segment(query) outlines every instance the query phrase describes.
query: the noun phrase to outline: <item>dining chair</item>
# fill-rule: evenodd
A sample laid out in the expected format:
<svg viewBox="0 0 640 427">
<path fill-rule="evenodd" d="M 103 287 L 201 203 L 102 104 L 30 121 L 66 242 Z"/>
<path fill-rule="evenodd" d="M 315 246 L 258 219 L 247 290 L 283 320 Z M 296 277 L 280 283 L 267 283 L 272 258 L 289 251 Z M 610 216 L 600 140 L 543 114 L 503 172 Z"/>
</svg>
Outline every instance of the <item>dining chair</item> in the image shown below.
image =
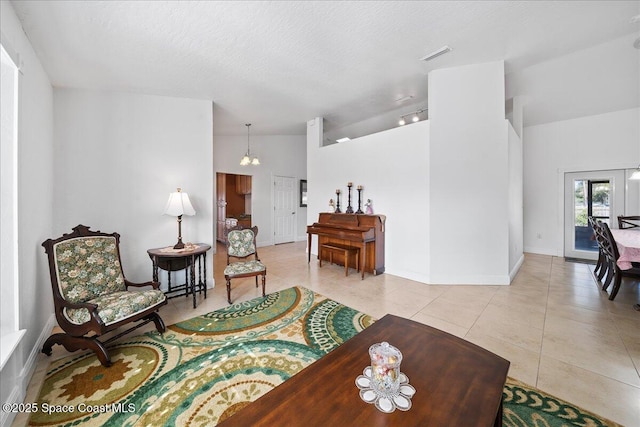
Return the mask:
<svg viewBox="0 0 640 427">
<path fill-rule="evenodd" d="M 231 304 L 231 279 L 255 276 L 256 287 L 258 287 L 258 276 L 262 276 L 262 296 L 265 297 L 266 275 L 266 267 L 260 260 L 258 256 L 256 241 L 258 230 L 257 226 L 245 229 L 241 226 L 237 226 L 227 230 L 226 246 L 227 244 L 227 265 L 224 271 L 227 289 L 228 303 Z M 240 260 L 231 262 L 231 258 Z"/>
<path fill-rule="evenodd" d="M 617 263 L 620 256 L 618 248 L 613 235 L 608 225 L 601 222 L 606 242 L 604 246 L 607 259 L 610 264 L 609 267 L 614 273 L 613 287 L 609 296 L 609 300 L 613 300 L 616 296 L 619 290 L 623 278 L 626 277 L 640 278 L 640 267 L 634 267 L 624 270 L 620 269 Z M 606 284 L 602 289 L 606 291 L 607 287 L 609 286 L 610 280 L 608 280 Z"/>
<path fill-rule="evenodd" d="M 618 229 L 636 228 L 640 227 L 640 216 L 619 216 L 617 217 L 618 221 Z"/>
<path fill-rule="evenodd" d="M 598 258 L 594 269 L 594 273 L 598 278 L 599 282 L 606 272 L 606 258 L 603 250 L 601 241 L 603 237 L 596 219 L 591 216 L 588 217 L 588 222 L 591 227 L 593 231 L 593 237 L 598 245 Z"/>
<path fill-rule="evenodd" d="M 611 241 L 608 238 L 604 230 L 604 225 L 607 225 L 600 220 L 596 220 L 596 226 L 598 243 L 604 257 L 603 260 L 603 266 L 598 275 L 598 279 L 602 284 L 602 290 L 606 291 L 613 279 L 615 274 L 615 255 L 613 250 Z"/>
</svg>

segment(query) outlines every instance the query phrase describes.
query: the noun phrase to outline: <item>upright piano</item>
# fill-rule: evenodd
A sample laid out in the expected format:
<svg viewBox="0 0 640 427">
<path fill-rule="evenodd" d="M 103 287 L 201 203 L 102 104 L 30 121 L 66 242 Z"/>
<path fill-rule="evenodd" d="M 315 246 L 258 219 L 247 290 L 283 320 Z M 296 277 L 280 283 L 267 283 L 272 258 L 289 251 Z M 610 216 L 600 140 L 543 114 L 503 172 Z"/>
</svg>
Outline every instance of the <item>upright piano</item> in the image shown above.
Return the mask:
<svg viewBox="0 0 640 427">
<path fill-rule="evenodd" d="M 312 235 L 318 235 L 318 257 L 323 256 L 320 246 L 325 243 L 337 243 L 343 245 L 358 247 L 360 251 L 359 265 L 364 267 L 364 271 L 369 272 L 375 275 L 384 273 L 385 269 L 384 258 L 385 236 L 385 223 L 386 217 L 382 215 L 350 214 L 335 213 L 320 213 L 318 222 L 307 226 L 308 242 L 308 263 L 311 258 Z M 344 265 L 344 256 L 333 260 Z M 351 267 L 355 268 L 355 260 L 345 260 L 351 263 Z"/>
</svg>

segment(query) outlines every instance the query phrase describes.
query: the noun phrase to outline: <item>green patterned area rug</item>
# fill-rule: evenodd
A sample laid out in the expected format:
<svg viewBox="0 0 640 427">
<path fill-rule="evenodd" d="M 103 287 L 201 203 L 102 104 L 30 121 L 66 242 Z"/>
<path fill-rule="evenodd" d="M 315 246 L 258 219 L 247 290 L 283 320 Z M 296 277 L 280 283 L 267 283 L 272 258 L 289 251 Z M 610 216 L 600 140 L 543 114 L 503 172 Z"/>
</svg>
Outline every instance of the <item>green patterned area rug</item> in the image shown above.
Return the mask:
<svg viewBox="0 0 640 427">
<path fill-rule="evenodd" d="M 572 426 L 591 427 L 623 427 L 619 424 L 615 423 L 542 391 L 512 378 L 508 377 L 503 392 L 503 427 L 568 427 Z"/>
<path fill-rule="evenodd" d="M 124 340 L 109 348 L 113 366 L 105 369 L 91 352 L 70 356 L 51 363 L 37 402 L 39 411 L 30 417 L 30 426 L 212 426 L 232 415 L 329 352 L 374 322 L 373 318 L 302 287 L 293 287 L 184 321 L 168 327 L 163 335 L 153 332 Z M 540 391 L 509 379 L 504 391 L 504 426 L 612 426 L 616 425 Z"/>
</svg>

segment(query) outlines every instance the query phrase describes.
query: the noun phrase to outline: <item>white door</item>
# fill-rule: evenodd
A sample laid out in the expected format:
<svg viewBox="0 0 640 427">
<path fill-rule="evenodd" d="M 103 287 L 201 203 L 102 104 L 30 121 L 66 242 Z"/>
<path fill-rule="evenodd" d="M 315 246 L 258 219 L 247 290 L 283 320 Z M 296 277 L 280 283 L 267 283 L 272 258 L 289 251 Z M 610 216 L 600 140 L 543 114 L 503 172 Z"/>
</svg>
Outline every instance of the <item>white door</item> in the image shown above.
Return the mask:
<svg viewBox="0 0 640 427">
<path fill-rule="evenodd" d="M 274 176 L 274 240 L 275 244 L 291 242 L 295 241 L 296 209 L 295 201 L 296 199 L 295 178 L 280 176 Z"/>
<path fill-rule="evenodd" d="M 596 260 L 598 255 L 597 243 L 592 239 L 593 231 L 588 223 L 587 216 L 592 216 L 606 223 L 613 228 L 617 228 L 617 216 L 624 214 L 625 186 L 625 177 L 624 170 L 608 170 L 604 171 L 572 172 L 565 174 L 565 188 L 564 253 L 564 257 L 591 260 Z"/>
</svg>

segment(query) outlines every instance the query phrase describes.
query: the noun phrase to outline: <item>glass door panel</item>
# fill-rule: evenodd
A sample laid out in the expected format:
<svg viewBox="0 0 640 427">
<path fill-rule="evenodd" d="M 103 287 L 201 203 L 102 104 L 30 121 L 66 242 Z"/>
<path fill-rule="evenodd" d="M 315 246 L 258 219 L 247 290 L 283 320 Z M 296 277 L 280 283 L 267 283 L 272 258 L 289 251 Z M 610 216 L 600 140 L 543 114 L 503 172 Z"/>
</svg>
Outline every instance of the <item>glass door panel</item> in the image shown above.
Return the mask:
<svg viewBox="0 0 640 427">
<path fill-rule="evenodd" d="M 588 217 L 591 216 L 610 225 L 614 225 L 611 219 L 624 212 L 624 171 L 612 170 L 610 171 L 588 172 L 574 172 L 565 174 L 565 219 L 564 256 L 569 258 L 588 259 L 593 260 L 597 259 L 598 248 L 597 243 L 593 238 L 593 231 L 588 223 Z"/>
<path fill-rule="evenodd" d="M 597 242 L 593 239 L 593 231 L 588 222 L 588 217 L 591 216 L 609 224 L 611 191 L 611 186 L 609 180 L 598 180 L 576 179 L 574 182 L 574 248 L 575 250 L 596 251 L 598 250 Z"/>
</svg>

